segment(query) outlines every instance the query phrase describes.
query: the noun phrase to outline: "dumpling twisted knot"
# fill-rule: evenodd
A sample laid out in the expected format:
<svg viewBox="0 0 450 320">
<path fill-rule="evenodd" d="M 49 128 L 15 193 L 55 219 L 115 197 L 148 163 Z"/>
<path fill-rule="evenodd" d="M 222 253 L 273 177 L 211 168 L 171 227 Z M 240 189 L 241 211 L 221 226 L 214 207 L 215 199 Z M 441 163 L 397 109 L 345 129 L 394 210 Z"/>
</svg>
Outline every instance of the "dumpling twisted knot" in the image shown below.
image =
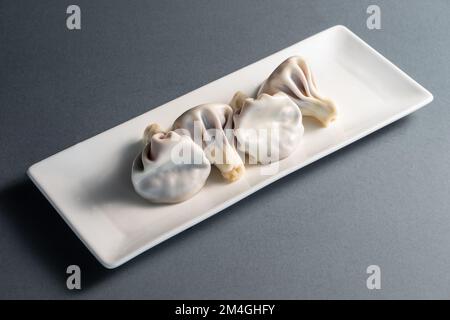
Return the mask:
<svg viewBox="0 0 450 320">
<path fill-rule="evenodd" d="M 200 105 L 188 110 L 177 118 L 174 123 L 172 129 L 182 134 L 189 135 L 198 145 L 202 147 L 209 161 L 217 167 L 226 180 L 232 182 L 237 180 L 244 174 L 245 170 L 244 164 L 241 158 L 237 152 L 234 145 L 234 135 L 232 127 L 233 117 L 233 110 L 228 104 L 213 103 Z"/>
<path fill-rule="evenodd" d="M 261 86 L 258 92 L 258 95 L 265 93 L 272 95 L 278 92 L 283 92 L 289 96 L 297 105 L 300 109 L 303 115 L 315 118 L 321 122 L 325 127 L 337 117 L 337 110 L 334 102 L 321 96 L 317 89 L 313 75 L 309 67 L 304 59 L 298 56 L 293 56 L 284 61 L 278 66 Z"/>
<path fill-rule="evenodd" d="M 186 200 L 196 194 L 204 185 L 210 173 L 210 163 L 203 151 L 199 146 L 195 144 L 189 136 L 183 136 L 173 131 L 163 132 L 159 125 L 153 124 L 146 128 L 143 139 L 145 146 L 141 153 L 137 156 L 133 163 L 131 176 L 133 185 L 136 192 L 144 198 L 152 202 L 159 203 L 174 203 Z"/>
<path fill-rule="evenodd" d="M 151 124 L 144 131 L 143 138 L 144 148 L 134 161 L 132 169 L 132 183 L 137 193 L 148 200 L 158 203 L 174 203 L 183 201 L 195 195 L 204 185 L 210 173 L 212 163 L 218 168 L 225 180 L 231 182 L 239 179 L 245 174 L 245 166 L 240 154 L 247 155 L 251 163 L 269 164 L 285 158 L 292 154 L 302 140 L 304 129 L 302 122 L 302 115 L 316 118 L 325 126 L 335 119 L 337 113 L 335 104 L 319 94 L 310 68 L 301 57 L 294 56 L 281 63 L 270 75 L 260 87 L 256 98 L 247 97 L 243 92 L 236 92 L 229 105 L 220 103 L 202 104 L 186 111 L 175 120 L 170 131 L 166 132 L 157 124 Z"/>
</svg>

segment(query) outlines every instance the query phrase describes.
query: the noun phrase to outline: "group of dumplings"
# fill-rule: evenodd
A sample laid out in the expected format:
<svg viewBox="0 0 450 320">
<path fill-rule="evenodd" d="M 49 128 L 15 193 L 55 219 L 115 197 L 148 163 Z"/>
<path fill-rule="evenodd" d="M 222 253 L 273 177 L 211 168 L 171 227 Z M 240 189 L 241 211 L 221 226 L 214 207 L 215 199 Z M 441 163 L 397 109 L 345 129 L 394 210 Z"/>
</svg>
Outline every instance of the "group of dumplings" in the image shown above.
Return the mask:
<svg viewBox="0 0 450 320">
<path fill-rule="evenodd" d="M 211 171 L 211 165 L 215 165 L 225 180 L 231 182 L 240 179 L 245 173 L 244 159 L 251 163 L 268 164 L 286 158 L 295 150 L 302 138 L 304 131 L 302 116 L 315 117 L 324 127 L 336 118 L 336 106 L 332 101 L 322 97 L 318 92 L 311 70 L 301 57 L 295 56 L 287 59 L 275 69 L 260 87 L 256 98 L 248 97 L 240 91 L 236 93 L 229 104 L 215 103 L 202 104 L 186 111 L 175 120 L 169 131 L 163 131 L 158 124 L 151 124 L 145 129 L 143 138 L 144 148 L 133 162 L 131 178 L 135 191 L 144 198 L 155 203 L 176 203 L 189 199 L 202 189 Z"/>
</svg>

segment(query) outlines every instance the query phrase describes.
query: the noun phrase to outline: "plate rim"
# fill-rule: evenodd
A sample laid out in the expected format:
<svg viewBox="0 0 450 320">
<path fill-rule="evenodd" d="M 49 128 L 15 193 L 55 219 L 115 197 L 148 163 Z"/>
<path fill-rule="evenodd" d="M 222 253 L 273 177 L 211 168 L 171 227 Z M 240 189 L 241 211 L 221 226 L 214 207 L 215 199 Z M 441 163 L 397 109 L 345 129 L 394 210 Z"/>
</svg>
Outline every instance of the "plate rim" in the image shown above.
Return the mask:
<svg viewBox="0 0 450 320">
<path fill-rule="evenodd" d="M 27 170 L 27 175 L 62 218 L 70 228 L 98 261 L 107 269 L 113 269 L 120 266 L 144 252 L 189 228 L 210 217 L 272 183 L 338 150 L 343 148 L 360 139 L 416 111 L 433 101 L 433 94 L 416 81 L 393 63 L 359 37 L 344 25 L 336 25 L 312 35 L 287 47 L 277 51 L 252 63 L 197 88 L 132 118 L 57 152 L 50 156 L 31 165 Z M 199 90 L 204 87 L 240 71 L 269 57 L 307 40 L 326 32 L 330 32 L 334 30 L 340 30 L 346 33 L 376 56 L 416 87 L 426 96 L 422 101 L 409 107 L 402 111 L 377 123 L 368 129 L 320 152 L 315 154 L 306 161 L 293 166 L 261 182 L 254 185 L 247 189 L 242 193 L 225 201 L 191 220 L 174 228 L 142 246 L 132 251 L 117 259 L 108 259 L 95 250 L 91 245 L 87 239 L 85 239 L 64 213 L 48 194 L 45 189 L 41 184 L 35 173 L 37 166 L 41 163 L 84 142 L 89 140 L 125 124 L 155 109 L 163 106 L 175 100 L 180 99 L 187 95 Z"/>
</svg>

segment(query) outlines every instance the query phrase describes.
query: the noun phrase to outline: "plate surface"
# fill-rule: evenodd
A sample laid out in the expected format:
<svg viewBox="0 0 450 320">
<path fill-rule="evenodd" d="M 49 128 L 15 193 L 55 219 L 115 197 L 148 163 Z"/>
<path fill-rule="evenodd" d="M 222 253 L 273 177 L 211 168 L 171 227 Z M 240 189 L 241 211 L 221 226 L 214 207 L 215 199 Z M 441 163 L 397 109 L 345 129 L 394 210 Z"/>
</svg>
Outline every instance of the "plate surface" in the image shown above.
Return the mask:
<svg viewBox="0 0 450 320">
<path fill-rule="evenodd" d="M 434 96 L 343 26 L 335 26 L 187 94 L 124 123 L 69 148 L 31 166 L 28 171 L 28 175 L 72 229 L 99 261 L 107 268 L 115 268 L 148 249 L 209 217 L 278 179 L 331 153 L 416 110 L 432 101 Z M 322 128 L 312 121 L 305 120 L 305 135 L 301 145 L 294 154 L 279 162 L 278 170 L 269 175 L 271 167 L 262 173 L 261 167 L 248 167 L 245 177 L 235 183 L 227 184 L 222 181 L 217 171 L 213 170 L 204 189 L 191 199 L 177 205 L 152 205 L 135 194 L 130 181 L 131 162 L 139 151 L 142 131 L 149 122 L 156 122 L 167 128 L 176 117 L 189 108 L 205 102 L 228 102 L 236 90 L 252 95 L 265 78 L 286 58 L 293 55 L 300 55 L 306 58 L 316 76 L 317 87 L 322 94 L 336 101 L 338 108 L 338 119 L 327 128 Z"/>
</svg>

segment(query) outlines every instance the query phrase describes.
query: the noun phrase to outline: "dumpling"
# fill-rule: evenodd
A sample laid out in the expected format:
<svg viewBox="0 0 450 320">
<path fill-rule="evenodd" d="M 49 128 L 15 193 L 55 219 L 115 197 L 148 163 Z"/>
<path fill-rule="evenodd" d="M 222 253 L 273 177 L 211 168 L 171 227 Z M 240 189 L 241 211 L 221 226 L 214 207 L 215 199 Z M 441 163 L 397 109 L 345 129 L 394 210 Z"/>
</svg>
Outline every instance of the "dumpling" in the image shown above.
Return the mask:
<svg viewBox="0 0 450 320">
<path fill-rule="evenodd" d="M 337 113 L 334 102 L 321 96 L 318 92 L 311 70 L 303 58 L 298 56 L 294 56 L 289 58 L 279 65 L 262 85 L 259 90 L 258 95 L 264 93 L 272 95 L 280 91 L 286 93 L 298 106 L 304 116 L 310 116 L 315 118 L 321 122 L 324 126 L 328 126 L 331 121 L 335 120 Z"/>
<path fill-rule="evenodd" d="M 189 136 L 183 136 L 173 131 L 163 132 L 158 125 L 153 124 L 147 127 L 144 133 L 143 141 L 145 145 L 144 149 L 136 158 L 133 163 L 131 178 L 135 190 L 139 195 L 148 200 L 155 203 L 177 203 L 188 199 L 195 195 L 204 185 L 210 173 L 210 164 L 203 151 L 199 146 L 195 144 Z"/>
<path fill-rule="evenodd" d="M 234 96 L 230 104 L 235 109 L 234 120 L 235 135 L 237 142 L 237 149 L 248 154 L 251 163 L 259 163 L 266 164 L 278 161 L 289 156 L 295 149 L 303 137 L 304 129 L 302 122 L 302 115 L 297 106 L 286 94 L 279 92 L 272 96 L 264 93 L 256 99 L 246 97 L 243 93 L 237 92 Z"/>
<path fill-rule="evenodd" d="M 216 166 L 227 181 L 234 181 L 239 179 L 245 172 L 245 168 L 242 160 L 234 146 L 234 136 L 232 128 L 232 122 L 233 110 L 228 104 L 212 103 L 200 105 L 188 110 L 176 119 L 172 129 L 183 134 L 189 134 L 196 144 L 202 147 L 209 161 Z"/>
</svg>

